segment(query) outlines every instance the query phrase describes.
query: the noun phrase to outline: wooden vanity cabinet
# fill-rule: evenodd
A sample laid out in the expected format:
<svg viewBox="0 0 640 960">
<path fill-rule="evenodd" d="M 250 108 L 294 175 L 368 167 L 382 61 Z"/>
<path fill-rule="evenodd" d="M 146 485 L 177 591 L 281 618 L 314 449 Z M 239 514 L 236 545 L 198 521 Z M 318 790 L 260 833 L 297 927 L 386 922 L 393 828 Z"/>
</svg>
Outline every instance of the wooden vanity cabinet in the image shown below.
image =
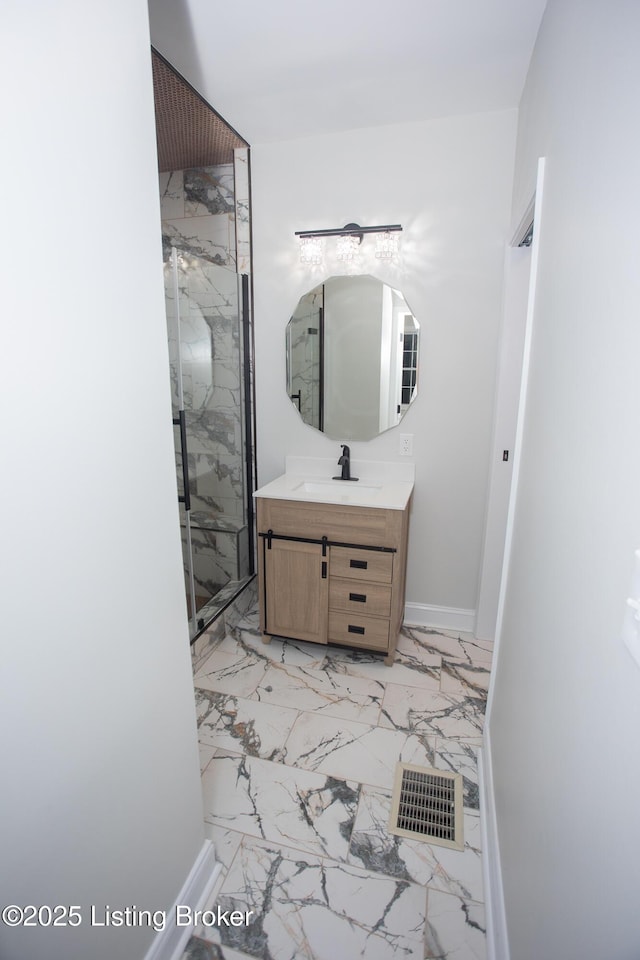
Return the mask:
<svg viewBox="0 0 640 960">
<path fill-rule="evenodd" d="M 272 636 L 351 646 L 383 653 L 388 666 L 393 662 L 398 634 L 402 624 L 404 607 L 409 505 L 402 510 L 318 503 L 257 497 L 257 510 L 260 625 L 266 643 Z"/>
<path fill-rule="evenodd" d="M 327 643 L 328 595 L 328 584 L 327 561 L 322 556 L 322 547 L 318 544 L 272 538 L 268 546 L 268 561 L 264 567 L 265 583 L 264 590 L 266 621 L 272 634 L 320 643 Z"/>
</svg>

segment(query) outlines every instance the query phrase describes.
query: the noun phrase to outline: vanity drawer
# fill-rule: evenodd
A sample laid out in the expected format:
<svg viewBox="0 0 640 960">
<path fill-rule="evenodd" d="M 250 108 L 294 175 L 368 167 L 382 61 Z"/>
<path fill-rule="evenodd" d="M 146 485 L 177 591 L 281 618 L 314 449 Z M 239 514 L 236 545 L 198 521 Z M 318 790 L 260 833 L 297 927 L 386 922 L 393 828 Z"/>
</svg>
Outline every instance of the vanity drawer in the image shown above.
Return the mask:
<svg viewBox="0 0 640 960">
<path fill-rule="evenodd" d="M 330 611 L 328 636 L 329 642 L 365 647 L 371 649 L 387 650 L 389 642 L 389 620 L 363 616 L 356 616 L 346 613 Z"/>
<path fill-rule="evenodd" d="M 391 583 L 393 570 L 393 553 L 389 553 L 345 547 L 331 547 L 330 568 L 332 577 L 339 577 L 383 583 Z"/>
<path fill-rule="evenodd" d="M 339 579 L 331 576 L 329 589 L 330 609 L 347 612 L 359 618 L 364 615 L 389 617 L 391 610 L 391 586 L 386 584 L 361 582 Z"/>
</svg>

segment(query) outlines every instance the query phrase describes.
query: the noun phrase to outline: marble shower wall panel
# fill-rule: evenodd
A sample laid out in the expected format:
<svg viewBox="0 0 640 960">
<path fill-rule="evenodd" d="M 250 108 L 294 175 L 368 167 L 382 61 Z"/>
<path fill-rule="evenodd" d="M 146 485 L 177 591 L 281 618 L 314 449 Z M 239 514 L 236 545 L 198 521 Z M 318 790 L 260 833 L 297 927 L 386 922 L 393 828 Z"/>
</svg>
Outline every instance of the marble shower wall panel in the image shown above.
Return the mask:
<svg viewBox="0 0 640 960">
<path fill-rule="evenodd" d="M 227 530 L 192 528 L 191 533 L 194 578 L 196 595 L 209 598 L 215 596 L 221 588 L 230 581 L 239 579 L 238 562 L 237 531 Z"/>
<path fill-rule="evenodd" d="M 184 398 L 187 420 L 192 502 L 193 510 L 208 510 L 216 515 L 242 518 L 244 497 L 239 316 L 238 280 L 234 273 L 206 262 L 186 259 L 179 272 L 182 364 Z"/>
<path fill-rule="evenodd" d="M 207 630 L 202 633 L 191 646 L 192 661 L 194 672 L 202 665 L 216 646 L 223 641 L 226 635 L 236 630 L 238 625 L 244 621 L 249 611 L 255 609 L 257 604 L 257 586 L 254 578 L 239 594 L 235 594 L 234 587 L 231 601 L 223 610 Z M 220 591 L 216 598 L 225 599 L 225 592 L 231 588 L 228 586 Z"/>
<path fill-rule="evenodd" d="M 162 222 L 185 218 L 184 190 L 183 171 L 159 172 L 159 177 L 161 209 Z"/>
<path fill-rule="evenodd" d="M 191 506 L 194 513 L 205 512 L 216 517 L 239 521 L 243 521 L 243 492 L 244 486 L 243 465 L 238 456 L 226 456 L 209 453 L 203 454 L 189 455 L 190 465 L 190 478 Z"/>
<path fill-rule="evenodd" d="M 165 295 L 171 375 L 171 389 L 174 418 L 184 405 L 187 433 L 192 558 L 197 595 L 201 598 L 223 597 L 226 585 L 248 577 L 250 566 L 244 455 L 244 398 L 240 288 L 237 267 L 249 272 L 250 248 L 248 150 L 236 151 L 234 163 L 160 174 L 160 185 L 165 267 Z M 176 430 L 176 467 L 180 494 L 183 487 L 180 439 Z M 174 269 L 168 261 L 173 246 L 178 252 L 177 293 L 174 289 Z M 180 355 L 183 403 L 179 403 L 178 388 Z M 187 534 L 183 523 L 183 542 Z"/>
<path fill-rule="evenodd" d="M 173 415 L 176 416 L 179 406 L 178 383 L 178 346 L 177 305 L 174 287 L 173 271 L 170 261 L 165 261 L 163 267 L 165 302 L 169 356 L 171 400 Z"/>
<path fill-rule="evenodd" d="M 249 209 L 249 164 L 247 148 L 235 148 L 234 153 L 236 233 L 237 272 L 241 274 L 249 274 L 251 270 L 251 255 Z"/>
<path fill-rule="evenodd" d="M 250 186 L 249 165 L 249 148 L 235 148 L 234 153 L 236 253 L 237 274 L 250 276 L 251 272 Z M 244 419 L 248 415 L 250 420 L 254 420 L 251 405 L 253 372 L 251 355 L 245 357 L 245 343 L 240 343 L 240 358 L 243 375 L 249 379 L 241 396 L 241 414 Z M 245 484 L 243 504 L 243 516 L 249 513 L 249 494 Z M 253 444 L 250 451 L 251 463 L 255 465 L 255 449 Z M 250 313 L 251 307 L 251 297 L 249 296 L 246 305 Z M 243 318 L 241 316 L 239 326 L 241 330 Z M 249 371 L 245 373 L 245 362 Z M 243 304 L 241 299 L 240 306 L 241 313 Z M 252 481 L 255 486 L 255 473 Z M 249 410 L 244 406 L 249 404 Z M 248 542 L 246 548 L 248 552 Z"/>
<path fill-rule="evenodd" d="M 185 217 L 199 217 L 213 215 L 222 215 L 233 216 L 235 204 L 234 170 L 232 164 L 228 164 L 195 169 L 184 170 Z"/>
<path fill-rule="evenodd" d="M 235 271 L 236 267 L 235 207 L 234 196 L 234 172 L 233 163 L 190 170 L 160 173 L 160 190 L 163 236 L 163 258 L 167 260 L 172 245 L 186 255 L 202 258 Z"/>
</svg>

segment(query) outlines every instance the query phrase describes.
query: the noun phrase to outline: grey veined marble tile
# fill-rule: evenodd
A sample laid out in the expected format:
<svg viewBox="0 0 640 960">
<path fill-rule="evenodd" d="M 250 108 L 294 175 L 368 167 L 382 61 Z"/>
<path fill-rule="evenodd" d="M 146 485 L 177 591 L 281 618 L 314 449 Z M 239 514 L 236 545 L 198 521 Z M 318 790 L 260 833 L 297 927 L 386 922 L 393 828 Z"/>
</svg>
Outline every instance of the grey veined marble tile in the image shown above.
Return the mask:
<svg viewBox="0 0 640 960">
<path fill-rule="evenodd" d="M 464 816 L 464 850 L 459 851 L 432 844 L 425 840 L 401 837 L 389 832 L 388 826 L 391 807 L 391 792 L 363 786 L 358 811 L 351 839 L 349 861 L 365 869 L 424 885 L 471 900 L 483 902 L 480 824 L 479 813 L 466 810 Z"/>
<path fill-rule="evenodd" d="M 208 901 L 204 906 L 207 910 L 217 903 L 217 895 L 238 850 L 243 837 L 240 833 L 204 822 L 204 835 L 213 844 L 216 862 L 220 868 L 218 877 L 210 893 Z M 206 931 L 202 925 L 196 925 L 192 931 L 195 936 L 206 935 Z"/>
<path fill-rule="evenodd" d="M 247 927 L 222 928 L 212 936 L 223 945 L 260 958 L 286 958 L 290 960 L 358 960 L 424 960 L 425 892 L 421 886 L 365 872 L 354 867 L 324 860 L 276 845 L 244 841 L 220 892 L 219 901 L 223 908 L 254 911 Z"/>
<path fill-rule="evenodd" d="M 404 624 L 399 637 L 399 647 L 404 650 L 418 649 L 429 655 L 439 655 L 469 663 L 491 663 L 493 647 L 493 642 L 475 639 L 471 633 L 458 632 L 450 633 L 431 628 Z"/>
<path fill-rule="evenodd" d="M 394 662 L 390 667 L 385 664 L 380 654 L 336 646 L 328 648 L 326 654 L 325 669 L 348 676 L 357 676 L 385 683 L 394 683 L 431 690 L 439 690 L 441 657 L 437 655 L 420 655 L 397 651 Z"/>
<path fill-rule="evenodd" d="M 408 732 L 424 734 L 452 739 L 467 739 L 482 736 L 484 721 L 484 701 L 469 696 L 408 689 L 396 684 L 388 684 L 385 693 L 379 725 Z"/>
<path fill-rule="evenodd" d="M 210 942 L 200 936 L 192 936 L 189 940 L 182 956 L 181 960 L 255 960 L 255 958 L 248 955 L 229 948 L 224 948 L 219 944 Z"/>
<path fill-rule="evenodd" d="M 429 891 L 427 911 L 427 927 L 425 939 L 425 960 L 486 960 L 486 943 L 485 912 L 482 905 L 469 902 L 457 897 L 435 891 Z"/>
<path fill-rule="evenodd" d="M 477 757 L 478 751 L 482 744 L 481 738 L 460 741 L 437 738 L 433 766 L 438 769 L 460 773 L 463 778 L 463 803 L 465 808 L 479 809 L 479 798 L 478 763 Z"/>
<path fill-rule="evenodd" d="M 231 222 L 228 214 L 203 217 L 188 217 L 163 221 L 163 247 L 166 251 L 172 244 L 189 257 L 201 258 L 220 265 L 234 266 L 235 251 L 231 252 L 230 226 Z"/>
<path fill-rule="evenodd" d="M 298 715 L 298 710 L 230 695 L 220 692 L 196 688 L 196 705 L 199 741 L 217 748 L 277 761 L 282 760 L 284 742 Z"/>
<path fill-rule="evenodd" d="M 373 724 L 378 722 L 384 689 L 384 685 L 378 681 L 340 675 L 333 672 L 319 669 L 319 665 L 307 666 L 290 665 L 286 663 L 272 663 L 253 695 L 264 703 L 275 703 L 330 716 Z"/>
<path fill-rule="evenodd" d="M 441 691 L 448 693 L 460 693 L 481 700 L 486 700 L 488 692 L 490 673 L 490 664 L 468 664 L 443 658 L 441 676 Z"/>
<path fill-rule="evenodd" d="M 225 638 L 197 671 L 194 680 L 196 688 L 222 692 L 242 697 L 248 697 L 255 689 L 266 671 L 268 664 L 266 659 L 255 656 L 252 651 L 238 646 L 234 641 L 230 646 Z"/>
<path fill-rule="evenodd" d="M 396 764 L 400 761 L 426 766 L 433 766 L 435 741 L 357 722 L 309 713 L 301 713 L 298 718 L 285 744 L 285 762 L 299 768 L 316 771 L 344 779 L 353 779 L 359 782 L 390 789 L 393 784 Z"/>
<path fill-rule="evenodd" d="M 230 629 L 236 624 L 245 620 L 249 616 L 254 616 L 256 627 L 258 623 L 257 602 L 257 580 L 255 577 L 247 586 L 234 600 L 230 605 L 225 612 L 225 622 L 227 629 Z"/>
<path fill-rule="evenodd" d="M 295 847 L 299 850 L 330 857 L 335 860 L 345 861 L 359 797 L 359 784 L 254 758 L 220 753 L 211 760 L 202 778 L 205 821 L 262 839 Z"/>
<path fill-rule="evenodd" d="M 228 872 L 242 840 L 242 834 L 209 823 L 205 823 L 205 837 L 211 841 L 214 847 L 216 860 L 221 866 L 224 876 Z M 214 903 L 215 897 L 215 893 L 211 894 L 210 901 L 206 906 L 210 906 Z"/>
<path fill-rule="evenodd" d="M 262 663 L 266 669 L 274 662 L 295 666 L 313 667 L 322 668 L 326 649 L 322 645 L 301 641 L 286 641 L 273 637 L 270 643 L 264 643 L 257 619 L 249 615 L 234 624 L 229 634 L 219 648 L 221 652 L 232 654 L 239 658 L 245 657 L 249 660 Z"/>
<path fill-rule="evenodd" d="M 185 208 L 184 189 L 182 171 L 174 172 L 163 172 L 159 173 L 160 197 L 161 207 L 162 221 L 185 217 Z"/>
<path fill-rule="evenodd" d="M 233 167 L 230 163 L 184 170 L 185 207 L 187 216 L 201 216 L 214 215 L 222 213 L 233 214 L 234 206 L 234 180 Z"/>
<path fill-rule="evenodd" d="M 192 936 L 189 940 L 186 948 L 182 956 L 182 960 L 223 960 L 223 955 L 221 950 L 217 944 L 210 944 L 198 937 Z"/>
<path fill-rule="evenodd" d="M 221 642 L 225 634 L 223 618 L 218 618 L 210 627 L 199 636 L 191 646 L 192 664 L 194 674 L 210 655 L 217 644 Z"/>
<path fill-rule="evenodd" d="M 216 751 L 215 747 L 208 744 L 204 744 L 200 741 L 199 746 L 200 771 L 203 772 L 213 757 Z"/>
</svg>

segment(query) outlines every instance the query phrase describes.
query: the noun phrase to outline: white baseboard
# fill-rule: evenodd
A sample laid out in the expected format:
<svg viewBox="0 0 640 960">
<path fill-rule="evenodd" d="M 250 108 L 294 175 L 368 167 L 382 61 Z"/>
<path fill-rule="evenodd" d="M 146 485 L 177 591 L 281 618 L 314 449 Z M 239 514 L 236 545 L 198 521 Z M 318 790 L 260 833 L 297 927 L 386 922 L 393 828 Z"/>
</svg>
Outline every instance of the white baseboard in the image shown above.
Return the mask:
<svg viewBox="0 0 640 960">
<path fill-rule="evenodd" d="M 195 910 L 201 910 L 210 905 L 208 901 L 219 876 L 221 865 L 216 862 L 214 848 L 210 840 L 206 838 L 175 903 L 168 913 L 165 929 L 157 933 L 146 955 L 144 960 L 179 960 L 193 931 L 193 927 L 189 926 L 178 927 L 176 921 L 176 909 L 178 905 L 186 905 Z"/>
<path fill-rule="evenodd" d="M 489 731 L 485 724 L 483 746 L 478 753 L 478 767 L 481 810 L 482 860 L 485 908 L 487 929 L 487 960 L 510 960 L 504 896 L 498 838 Z"/>
<path fill-rule="evenodd" d="M 439 628 L 456 631 L 474 633 L 476 618 L 476 609 L 450 608 L 417 603 L 406 603 L 405 608 L 405 623 L 414 625 Z"/>
</svg>

